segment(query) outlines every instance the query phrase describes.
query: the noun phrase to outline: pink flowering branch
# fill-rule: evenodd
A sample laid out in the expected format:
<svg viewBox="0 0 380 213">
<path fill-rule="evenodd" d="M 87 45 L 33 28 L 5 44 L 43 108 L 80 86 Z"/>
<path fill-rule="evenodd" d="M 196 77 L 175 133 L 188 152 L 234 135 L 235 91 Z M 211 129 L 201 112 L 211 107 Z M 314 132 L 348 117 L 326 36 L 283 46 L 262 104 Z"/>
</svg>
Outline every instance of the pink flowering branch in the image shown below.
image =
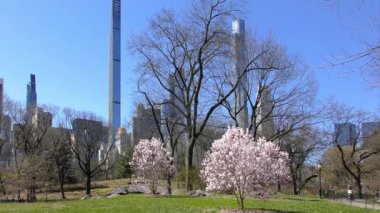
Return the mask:
<svg viewBox="0 0 380 213">
<path fill-rule="evenodd" d="M 225 191 L 233 191 L 239 205 L 240 209 L 244 209 L 244 200 L 247 194 L 254 192 L 262 196 L 268 196 L 269 186 L 281 182 L 286 182 L 288 179 L 288 157 L 287 153 L 280 151 L 279 147 L 273 143 L 269 142 L 262 138 L 255 141 L 251 135 L 245 130 L 241 128 L 233 127 L 228 129 L 222 138 L 214 142 L 202 163 L 201 175 L 207 185 L 206 190 L 218 192 Z"/>
</svg>

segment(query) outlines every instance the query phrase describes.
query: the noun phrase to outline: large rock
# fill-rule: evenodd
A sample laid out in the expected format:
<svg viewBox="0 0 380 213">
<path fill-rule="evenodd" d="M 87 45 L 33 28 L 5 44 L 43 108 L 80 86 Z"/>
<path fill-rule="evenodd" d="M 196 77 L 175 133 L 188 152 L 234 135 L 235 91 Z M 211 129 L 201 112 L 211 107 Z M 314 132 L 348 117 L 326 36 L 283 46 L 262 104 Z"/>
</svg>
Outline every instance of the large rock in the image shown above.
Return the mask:
<svg viewBox="0 0 380 213">
<path fill-rule="evenodd" d="M 117 197 L 121 195 L 125 195 L 129 194 L 129 192 L 128 187 L 117 187 L 113 189 L 112 193 L 111 193 L 107 196 L 106 197 L 106 198 L 110 198 Z"/>
<path fill-rule="evenodd" d="M 114 189 L 111 194 L 125 195 L 129 194 L 129 192 L 128 187 L 118 187 L 114 188 Z"/>
<path fill-rule="evenodd" d="M 150 193 L 150 189 L 146 186 L 139 184 L 132 184 L 134 185 L 129 185 L 127 188 L 127 189 L 129 193 L 140 194 L 148 194 Z"/>
</svg>

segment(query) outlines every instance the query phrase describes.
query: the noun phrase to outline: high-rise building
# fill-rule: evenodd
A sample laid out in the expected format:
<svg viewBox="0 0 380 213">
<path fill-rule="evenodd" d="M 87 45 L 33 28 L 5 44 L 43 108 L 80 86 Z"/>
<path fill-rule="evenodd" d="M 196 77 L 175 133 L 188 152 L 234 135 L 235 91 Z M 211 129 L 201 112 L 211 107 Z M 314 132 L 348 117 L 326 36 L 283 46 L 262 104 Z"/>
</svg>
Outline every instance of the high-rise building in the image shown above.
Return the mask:
<svg viewBox="0 0 380 213">
<path fill-rule="evenodd" d="M 43 108 L 38 107 L 33 111 L 31 111 L 33 116 L 32 117 L 32 121 L 36 127 L 52 127 L 52 121 L 53 117 L 52 113 L 48 112 L 45 112 Z"/>
<path fill-rule="evenodd" d="M 257 110 L 258 110 L 256 117 L 256 124 L 258 124 L 257 133 L 258 137 L 265 137 L 266 139 L 270 139 L 274 134 L 275 130 L 273 118 L 274 103 L 271 91 L 269 87 L 265 87 L 263 86 L 258 88 L 257 98 L 258 100 Z"/>
<path fill-rule="evenodd" d="M 380 135 L 380 122 L 376 121 L 378 122 L 364 122 L 362 125 L 362 130 L 361 128 L 362 133 L 363 145 L 368 146 L 377 146 L 379 137 Z"/>
<path fill-rule="evenodd" d="M 143 104 L 139 104 L 137 107 L 137 110 L 132 122 L 132 141 L 133 145 L 135 145 L 142 139 L 150 139 L 153 137 L 159 138 L 158 130 L 156 120 L 156 118 L 160 124 L 161 122 L 161 109 L 159 108 L 154 109 L 154 115 L 153 112 L 150 108 L 145 109 Z"/>
<path fill-rule="evenodd" d="M 176 162 L 178 162 L 178 156 L 179 156 L 186 151 L 186 142 L 185 119 L 183 115 L 185 111 L 184 107 L 180 100 L 182 97 L 182 88 L 176 78 L 177 73 L 169 76 L 168 86 L 172 92 L 171 92 L 169 97 L 161 107 L 161 131 L 163 135 L 164 139 L 164 143 L 167 143 L 166 147 L 169 152 L 173 154 Z M 172 147 L 174 144 L 171 143 L 175 141 L 175 146 L 176 147 Z"/>
<path fill-rule="evenodd" d="M 128 145 L 127 133 L 125 128 L 119 128 L 117 134 L 116 138 L 116 142 L 115 142 L 117 154 L 122 154 L 126 153 Z"/>
<path fill-rule="evenodd" d="M 99 155 L 102 153 L 94 150 L 100 150 L 102 145 L 107 141 L 108 133 L 107 129 L 104 128 L 101 121 L 94 120 L 81 118 L 77 118 L 72 121 L 72 125 L 73 133 L 72 137 L 73 143 L 79 143 L 77 152 L 82 156 L 87 159 L 89 156 L 91 159 L 91 165 L 96 165 L 102 159 Z"/>
<path fill-rule="evenodd" d="M 0 78 L 0 118 L 3 113 L 3 100 L 4 86 L 4 82 L 2 78 Z"/>
<path fill-rule="evenodd" d="M 233 46 L 234 70 L 237 78 L 241 78 L 240 84 L 237 89 L 237 97 L 236 104 L 237 120 L 239 127 L 246 128 L 248 127 L 248 119 L 247 96 L 247 88 L 248 88 L 246 75 L 243 75 L 246 59 L 245 35 L 245 24 L 244 20 L 238 19 L 233 21 L 232 26 L 232 38 Z"/>
<path fill-rule="evenodd" d="M 335 123 L 334 126 L 335 131 L 334 129 L 335 134 L 334 135 L 336 138 L 338 144 L 343 146 L 347 145 L 351 145 L 355 143 L 358 138 L 357 127 L 355 124 L 349 123 Z"/>
<path fill-rule="evenodd" d="M 31 74 L 30 77 L 30 81 L 27 85 L 27 108 L 28 110 L 32 110 L 36 109 L 37 105 L 37 100 L 36 83 L 36 78 L 34 74 Z"/>
<path fill-rule="evenodd" d="M 111 29 L 110 52 L 110 58 L 109 81 L 109 127 L 112 132 L 110 135 L 110 141 L 114 142 L 117 131 L 120 126 L 121 120 L 121 94 L 120 90 L 121 78 L 121 50 L 120 46 L 121 34 L 121 0 L 112 0 L 112 10 Z"/>
<path fill-rule="evenodd" d="M 375 134 L 379 132 L 380 132 L 380 122 L 364 122 L 362 125 L 362 137 L 367 138 L 365 137 L 370 137 Z"/>
</svg>

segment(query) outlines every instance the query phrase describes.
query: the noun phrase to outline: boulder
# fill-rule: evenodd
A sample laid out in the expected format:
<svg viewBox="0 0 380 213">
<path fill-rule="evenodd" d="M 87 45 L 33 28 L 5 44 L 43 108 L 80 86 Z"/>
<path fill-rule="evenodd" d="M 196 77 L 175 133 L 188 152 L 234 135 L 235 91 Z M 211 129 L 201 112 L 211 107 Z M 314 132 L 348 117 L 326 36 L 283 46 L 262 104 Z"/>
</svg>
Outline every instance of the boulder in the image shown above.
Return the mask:
<svg viewBox="0 0 380 213">
<path fill-rule="evenodd" d="M 150 189 L 147 187 L 143 185 L 139 184 L 132 184 L 134 185 L 129 185 L 127 188 L 127 189 L 129 193 L 140 194 L 148 194 L 150 193 Z"/>
<path fill-rule="evenodd" d="M 129 192 L 128 187 L 117 187 L 115 188 L 114 188 L 111 194 L 125 195 L 129 194 Z"/>
</svg>

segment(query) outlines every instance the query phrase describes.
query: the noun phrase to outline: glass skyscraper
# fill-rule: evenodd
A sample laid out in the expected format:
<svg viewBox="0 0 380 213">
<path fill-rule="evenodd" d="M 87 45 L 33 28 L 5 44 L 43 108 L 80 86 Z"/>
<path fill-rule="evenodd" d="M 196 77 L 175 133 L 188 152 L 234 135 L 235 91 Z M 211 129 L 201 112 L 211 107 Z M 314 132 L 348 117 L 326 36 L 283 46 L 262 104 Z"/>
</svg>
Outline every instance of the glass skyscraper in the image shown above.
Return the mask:
<svg viewBox="0 0 380 213">
<path fill-rule="evenodd" d="M 37 101 L 36 84 L 36 78 L 34 74 L 31 74 L 30 77 L 30 81 L 27 85 L 27 109 L 35 109 L 37 106 Z"/>
<path fill-rule="evenodd" d="M 115 136 L 120 125 L 121 121 L 121 94 L 120 90 L 121 76 L 121 50 L 120 46 L 121 30 L 121 0 L 113 0 L 112 5 L 111 33 L 110 48 L 110 56 L 109 85 L 109 126 L 112 131 L 110 139 L 111 141 L 115 141 Z"/>
</svg>

